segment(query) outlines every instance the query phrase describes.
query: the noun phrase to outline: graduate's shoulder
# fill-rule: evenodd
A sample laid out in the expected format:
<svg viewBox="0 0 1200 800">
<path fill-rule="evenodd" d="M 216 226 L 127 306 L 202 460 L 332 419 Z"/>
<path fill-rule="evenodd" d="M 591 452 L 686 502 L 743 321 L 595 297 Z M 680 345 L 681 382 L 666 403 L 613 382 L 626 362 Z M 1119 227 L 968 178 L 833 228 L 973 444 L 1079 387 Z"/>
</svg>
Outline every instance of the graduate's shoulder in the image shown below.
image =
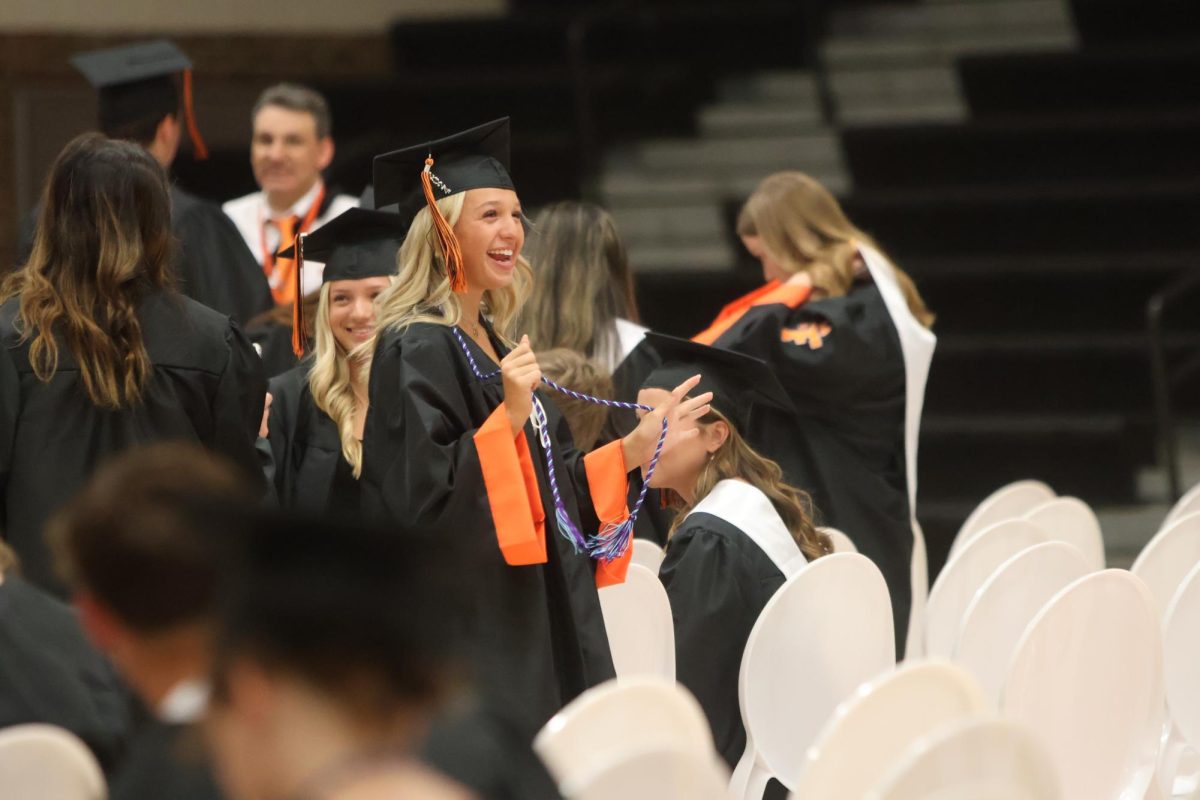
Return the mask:
<svg viewBox="0 0 1200 800">
<path fill-rule="evenodd" d="M 143 339 L 153 362 L 160 366 L 188 367 L 213 372 L 220 372 L 225 368 L 231 350 L 242 342 L 248 347 L 248 341 L 231 318 L 175 291 L 159 291 L 147 296 L 138 310 L 143 330 Z"/>
<path fill-rule="evenodd" d="M 390 327 L 380 332 L 376 348 L 376 357 L 402 357 L 406 360 L 413 358 L 446 358 L 460 354 L 461 350 L 450 326 L 435 322 L 417 321 L 400 328 Z"/>
<path fill-rule="evenodd" d="M 312 366 L 311 361 L 307 360 L 282 373 L 270 378 L 268 391 L 274 396 L 274 402 L 279 402 L 285 398 L 298 398 L 307 392 L 309 387 L 308 376 Z"/>
</svg>

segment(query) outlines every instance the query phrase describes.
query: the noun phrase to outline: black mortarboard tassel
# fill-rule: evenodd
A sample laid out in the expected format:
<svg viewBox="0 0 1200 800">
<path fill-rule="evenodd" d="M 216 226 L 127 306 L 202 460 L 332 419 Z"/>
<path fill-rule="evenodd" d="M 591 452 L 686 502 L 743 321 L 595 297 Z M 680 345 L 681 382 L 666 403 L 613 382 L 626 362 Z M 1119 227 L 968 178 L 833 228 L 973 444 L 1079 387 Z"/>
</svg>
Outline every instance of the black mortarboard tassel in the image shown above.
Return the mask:
<svg viewBox="0 0 1200 800">
<path fill-rule="evenodd" d="M 762 360 L 728 350 L 712 347 L 687 340 L 651 332 L 646 335 L 644 343 L 652 348 L 663 361 L 643 382 L 642 388 L 658 388 L 670 391 L 693 375 L 700 374 L 701 380 L 694 393 L 713 392 L 712 407 L 726 417 L 742 432 L 746 431 L 754 406 L 773 408 L 795 414 L 794 405 L 771 367 Z"/>
</svg>

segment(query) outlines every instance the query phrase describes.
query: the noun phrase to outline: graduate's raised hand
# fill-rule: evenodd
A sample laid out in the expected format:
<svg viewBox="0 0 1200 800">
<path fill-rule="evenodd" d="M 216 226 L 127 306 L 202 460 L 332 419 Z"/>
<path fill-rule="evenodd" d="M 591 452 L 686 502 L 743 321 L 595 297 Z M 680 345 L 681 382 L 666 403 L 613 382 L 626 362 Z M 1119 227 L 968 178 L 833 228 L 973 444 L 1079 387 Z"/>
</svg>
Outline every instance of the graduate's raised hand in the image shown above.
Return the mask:
<svg viewBox="0 0 1200 800">
<path fill-rule="evenodd" d="M 677 386 L 666 399 L 657 405 L 653 410 L 642 415 L 637 428 L 623 439 L 624 458 L 627 466 L 646 464 L 653 457 L 661 432 L 663 418 L 667 420 L 668 430 L 663 449 L 664 453 L 679 442 L 698 435 L 697 421 L 709 412 L 713 392 L 704 392 L 694 397 L 688 397 L 688 393 L 699 384 L 702 376 L 696 375 Z"/>
<path fill-rule="evenodd" d="M 527 335 L 522 337 L 521 342 L 500 361 L 506 411 L 515 436 L 519 435 L 532 411 L 532 393 L 541 382 L 542 374 Z"/>
</svg>

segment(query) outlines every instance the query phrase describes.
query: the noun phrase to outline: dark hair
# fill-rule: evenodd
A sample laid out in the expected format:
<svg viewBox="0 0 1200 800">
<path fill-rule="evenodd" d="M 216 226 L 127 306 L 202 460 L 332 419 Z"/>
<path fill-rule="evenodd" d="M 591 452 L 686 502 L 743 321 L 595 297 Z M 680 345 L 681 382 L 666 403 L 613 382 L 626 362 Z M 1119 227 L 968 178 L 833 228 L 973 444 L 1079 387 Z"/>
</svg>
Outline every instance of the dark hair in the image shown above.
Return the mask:
<svg viewBox="0 0 1200 800">
<path fill-rule="evenodd" d="M 593 204 L 568 201 L 550 205 L 539 214 L 527 250 L 535 275 L 533 292 L 522 313 L 518 330 L 528 334 L 535 349 L 568 348 L 602 360 L 618 347 L 613 322 L 618 316 L 637 322 L 638 316 L 631 273 L 625 251 L 610 213 Z"/>
<path fill-rule="evenodd" d="M 253 660 L 269 670 L 294 675 L 337 701 L 359 720 L 384 721 L 401 709 L 436 704 L 453 683 L 468 594 L 465 576 L 473 573 L 457 544 L 446 537 L 377 529 L 305 516 L 261 513 L 225 570 L 218 628 L 217 699 L 224 698 L 229 666 L 241 657 Z"/>
<path fill-rule="evenodd" d="M 16 322 L 23 341 L 32 340 L 28 356 L 37 379 L 49 383 L 59 367 L 60 340 L 73 357 L 89 399 L 99 407 L 117 409 L 138 404 L 152 367 L 136 312 L 139 299 L 148 288 L 170 286 L 174 241 L 171 228 L 169 189 L 163 169 L 141 146 L 91 133 L 74 138 L 58 156 L 45 187 L 32 251 L 27 264 L 8 276 L 0 290 L 0 302 L 18 295 L 20 302 Z"/>
<path fill-rule="evenodd" d="M 276 106 L 293 111 L 308 113 L 314 118 L 317 140 L 328 138 L 332 133 L 332 121 L 328 103 L 322 94 L 308 87 L 298 84 L 285 82 L 273 85 L 263 91 L 253 106 L 251 118 L 251 124 L 262 109 L 268 106 Z"/>
<path fill-rule="evenodd" d="M 252 507 L 256 499 L 232 464 L 194 444 L 164 443 L 128 451 L 101 468 L 78 495 L 50 522 L 47 532 L 60 570 L 69 583 L 92 594 L 128 626 L 144 633 L 153 633 L 210 616 L 213 610 L 219 557 L 218 537 L 230 514 Z"/>
</svg>

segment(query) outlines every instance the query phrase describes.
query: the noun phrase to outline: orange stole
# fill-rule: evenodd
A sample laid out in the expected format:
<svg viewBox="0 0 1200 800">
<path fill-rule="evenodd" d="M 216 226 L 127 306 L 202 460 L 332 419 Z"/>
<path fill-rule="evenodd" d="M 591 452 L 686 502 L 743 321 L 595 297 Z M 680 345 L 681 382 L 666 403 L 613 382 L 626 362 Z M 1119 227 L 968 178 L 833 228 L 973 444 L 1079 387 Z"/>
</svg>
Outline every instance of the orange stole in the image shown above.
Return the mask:
<svg viewBox="0 0 1200 800">
<path fill-rule="evenodd" d="M 741 297 L 726 305 L 707 329 L 692 337 L 692 341 L 710 346 L 724 333 L 739 321 L 749 309 L 753 307 L 778 303 L 795 308 L 807 301 L 811 295 L 812 287 L 781 283 L 777 280 L 773 280 L 761 287 Z"/>
</svg>

